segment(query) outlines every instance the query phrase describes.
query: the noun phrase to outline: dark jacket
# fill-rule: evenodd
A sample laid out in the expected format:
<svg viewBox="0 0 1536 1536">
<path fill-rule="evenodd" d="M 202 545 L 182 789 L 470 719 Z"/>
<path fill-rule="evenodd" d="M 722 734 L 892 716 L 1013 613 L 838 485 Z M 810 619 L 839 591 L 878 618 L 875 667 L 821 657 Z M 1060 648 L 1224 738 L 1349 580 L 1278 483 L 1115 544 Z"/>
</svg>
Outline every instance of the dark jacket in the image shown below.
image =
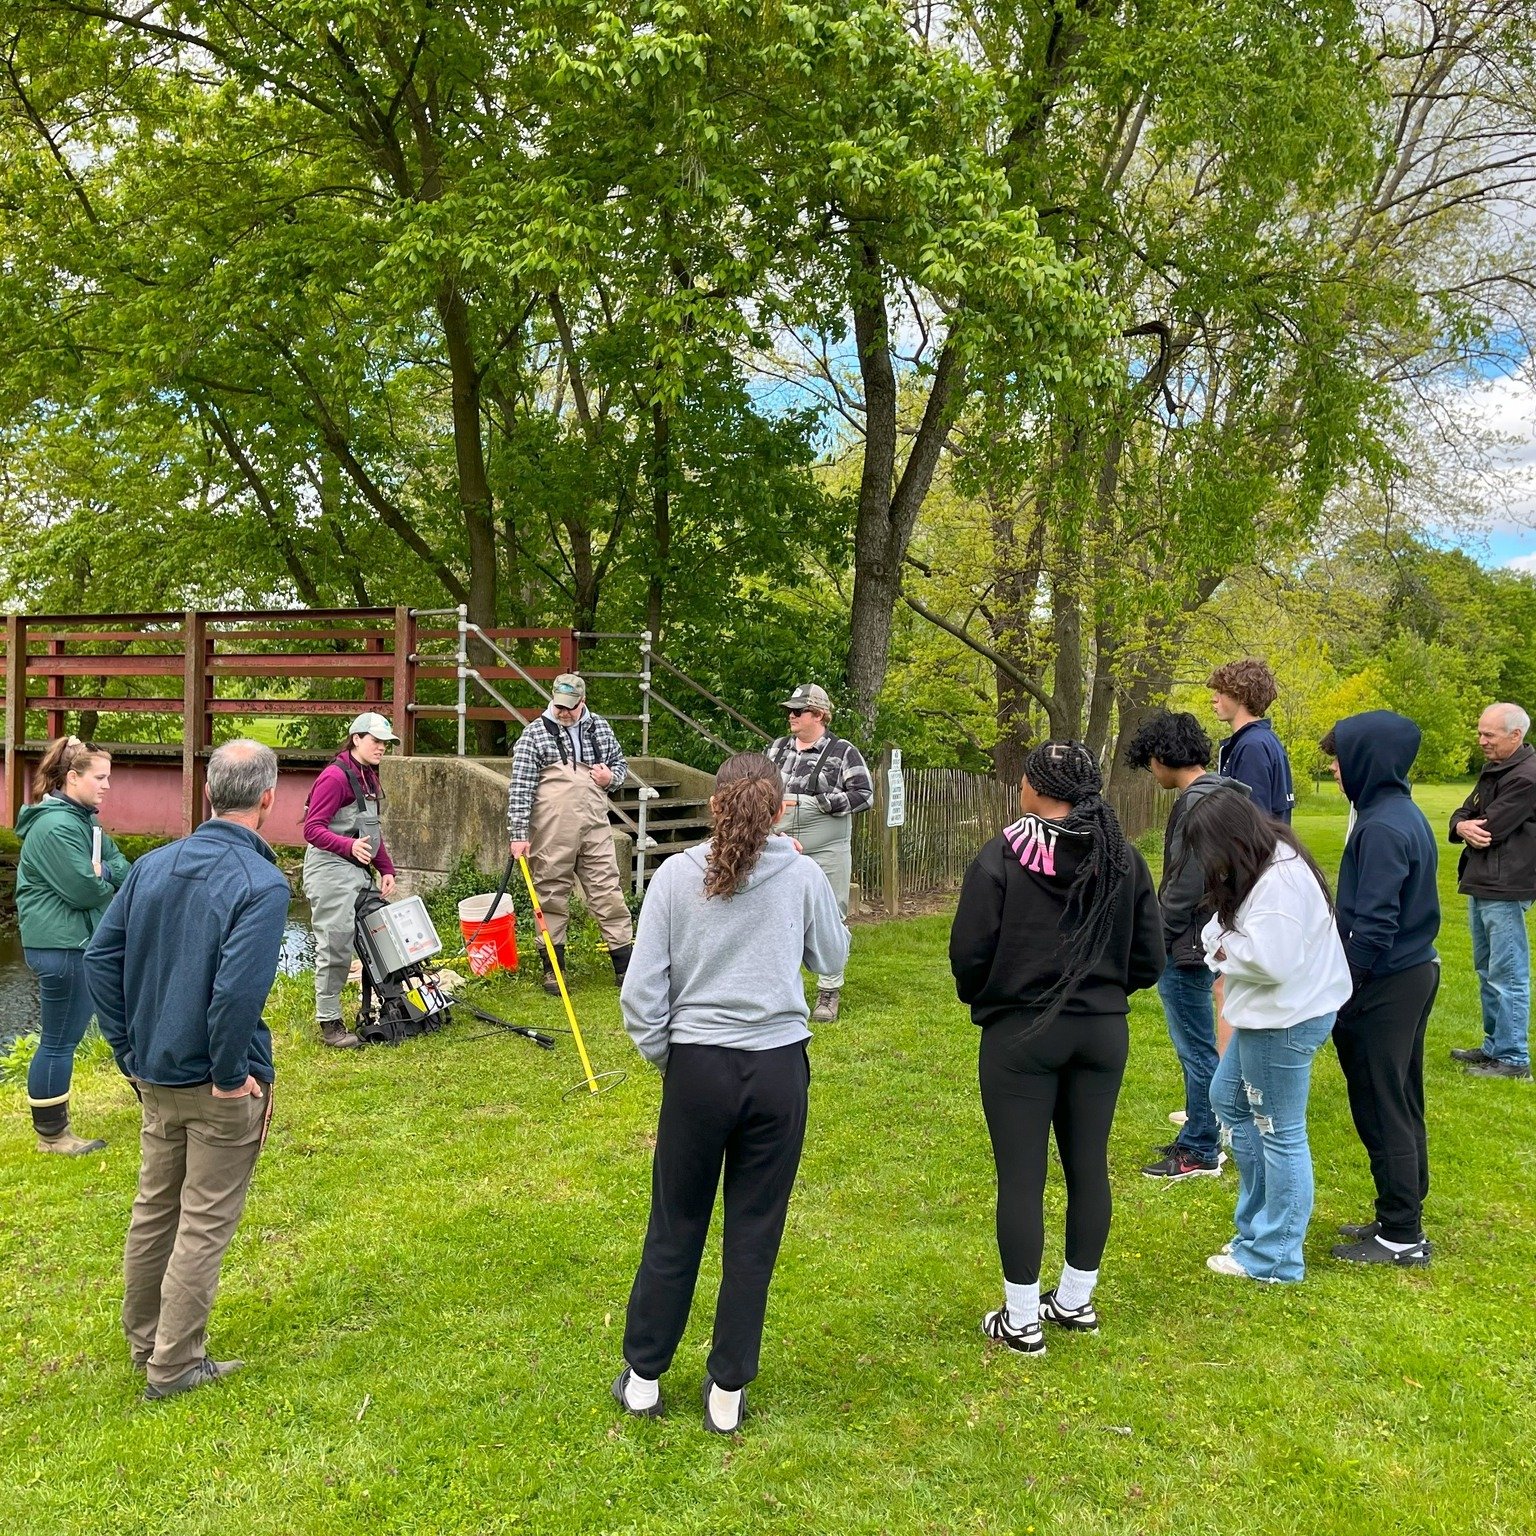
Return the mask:
<svg viewBox="0 0 1536 1536">
<path fill-rule="evenodd" d="M 16 829 L 21 845 L 16 881 L 16 907 L 22 942 L 26 948 L 83 949 L 130 867 L 105 830 L 101 842 L 102 878 L 95 876 L 91 858 L 94 829 L 99 826 L 95 811 L 59 793 L 20 808 Z"/>
<path fill-rule="evenodd" d="M 1088 836 L 1061 823 L 1025 816 L 985 845 L 967 871 L 952 928 L 949 957 L 960 1000 L 970 1005 L 974 1023 L 983 1026 L 1002 1018 L 1041 1011 L 1041 999 L 1066 964 L 1067 952 L 1060 926 L 1071 883 L 1089 849 Z M 1108 942 L 1091 972 L 1066 995 L 1060 1016 L 1126 1015 L 1129 993 L 1153 985 L 1164 968 L 1162 923 L 1150 873 L 1140 853 L 1132 846 Z"/>
<path fill-rule="evenodd" d="M 1164 859 L 1158 894 L 1163 920 L 1164 941 L 1169 964 L 1182 968 L 1205 968 L 1206 962 L 1201 933 L 1213 910 L 1203 904 L 1206 880 L 1197 860 L 1184 858 L 1183 820 L 1194 803 L 1218 789 L 1228 789 L 1246 795 L 1251 793 L 1246 784 L 1206 772 L 1189 784 L 1175 799 L 1164 834 Z"/>
<path fill-rule="evenodd" d="M 1340 720 L 1333 730 L 1342 786 L 1357 815 L 1340 864 L 1335 908 L 1337 925 L 1354 978 L 1393 974 L 1433 960 L 1440 921 L 1436 841 L 1426 817 L 1412 799 L 1407 776 L 1420 745 L 1421 731 L 1411 720 L 1389 711 L 1370 711 Z"/>
<path fill-rule="evenodd" d="M 1294 803 L 1292 776 L 1286 754 L 1268 718 L 1261 718 L 1245 724 L 1224 741 L 1219 748 L 1218 772 L 1225 777 L 1247 785 L 1257 807 L 1274 818 L 1289 824 Z"/>
<path fill-rule="evenodd" d="M 213 1085 L 230 1091 L 243 1085 L 248 1075 L 270 1083 L 274 1077 L 271 1038 L 261 1013 L 276 975 L 290 898 L 288 882 L 278 870 L 271 849 L 256 832 L 217 817 L 199 826 L 190 836 L 145 855 L 133 867 L 84 954 L 87 978 L 103 1033 L 125 1075 L 161 1086 Z"/>
<path fill-rule="evenodd" d="M 1525 742 L 1503 762 L 1486 764 L 1469 798 L 1450 818 L 1450 842 L 1462 842 L 1457 828 L 1464 819 L 1485 819 L 1493 841 L 1486 850 L 1464 845 L 1458 868 L 1458 890 L 1463 894 L 1490 900 L 1536 900 L 1536 750 Z"/>
</svg>

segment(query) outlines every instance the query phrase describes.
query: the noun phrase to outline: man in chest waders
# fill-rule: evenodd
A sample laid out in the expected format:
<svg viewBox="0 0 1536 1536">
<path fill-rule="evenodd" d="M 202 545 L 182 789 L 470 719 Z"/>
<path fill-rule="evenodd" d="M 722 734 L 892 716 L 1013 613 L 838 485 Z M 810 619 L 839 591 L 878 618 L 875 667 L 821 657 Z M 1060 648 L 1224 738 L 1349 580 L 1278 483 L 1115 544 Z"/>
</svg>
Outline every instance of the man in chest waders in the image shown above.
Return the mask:
<svg viewBox="0 0 1536 1536">
<path fill-rule="evenodd" d="M 508 811 L 509 848 L 514 858 L 526 855 L 562 971 L 571 887 L 578 879 L 589 910 L 598 924 L 618 982 L 622 983 L 632 952 L 633 931 L 630 913 L 624 897 L 608 821 L 608 794 L 628 777 L 627 763 L 609 723 L 586 708 L 586 682 L 577 674 L 562 674 L 553 681 L 549 708 L 526 727 L 514 749 Z M 542 952 L 545 991 L 557 997 L 560 991 L 546 953 Z"/>
<path fill-rule="evenodd" d="M 399 740 L 385 716 L 366 711 L 349 725 L 346 748 L 318 776 L 307 802 L 304 825 L 305 854 L 301 884 L 311 909 L 311 925 L 316 947 L 315 972 L 316 1016 L 324 1045 L 353 1049 L 362 1043 L 341 1021 L 341 995 L 354 955 L 357 895 L 379 874 L 381 895 L 390 897 L 395 887 L 395 870 L 383 840 L 381 815 L 383 799 L 377 768 L 392 742 Z"/>
<path fill-rule="evenodd" d="M 829 732 L 832 702 L 820 685 L 802 684 L 782 703 L 788 714 L 789 734 L 774 741 L 767 754 L 779 769 L 785 784 L 784 811 L 774 830 L 791 836 L 826 875 L 846 921 L 851 883 L 851 844 L 853 817 L 873 805 L 873 783 L 864 758 L 852 743 Z M 837 1020 L 844 977 L 842 973 L 818 976 L 818 996 L 810 1021 L 826 1023 Z"/>
</svg>

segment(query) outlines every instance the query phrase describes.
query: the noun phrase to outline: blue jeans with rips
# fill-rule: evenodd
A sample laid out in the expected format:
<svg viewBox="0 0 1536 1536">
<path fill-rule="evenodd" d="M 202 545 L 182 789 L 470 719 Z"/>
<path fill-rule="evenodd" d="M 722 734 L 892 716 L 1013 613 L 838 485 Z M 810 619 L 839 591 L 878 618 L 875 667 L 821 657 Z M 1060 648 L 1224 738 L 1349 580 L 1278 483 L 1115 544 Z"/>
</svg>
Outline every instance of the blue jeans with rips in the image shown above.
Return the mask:
<svg viewBox="0 0 1536 1536">
<path fill-rule="evenodd" d="M 1303 1239 L 1313 1207 L 1314 1183 L 1306 1121 L 1312 1062 L 1317 1050 L 1330 1036 L 1336 1015 L 1332 1012 L 1282 1029 L 1237 1029 L 1210 1085 L 1210 1102 L 1232 1148 L 1240 1179 L 1232 1256 L 1253 1278 L 1294 1283 L 1304 1277 Z"/>
<path fill-rule="evenodd" d="M 1219 1127 L 1210 1102 L 1210 1085 L 1219 1063 L 1215 1042 L 1214 973 L 1204 966 L 1186 968 L 1168 964 L 1159 980 L 1158 989 L 1164 1008 L 1169 1036 L 1184 1071 L 1186 1121 L 1178 1134 L 1177 1145 L 1195 1157 L 1208 1162 L 1216 1158 L 1219 1151 Z"/>
<path fill-rule="evenodd" d="M 1468 898 L 1474 964 L 1479 981 L 1484 1032 L 1483 1050 L 1495 1060 L 1523 1067 L 1529 1067 L 1530 985 L 1530 948 L 1525 916 L 1532 902 L 1513 900 L 1493 900 L 1472 896 Z"/>
</svg>

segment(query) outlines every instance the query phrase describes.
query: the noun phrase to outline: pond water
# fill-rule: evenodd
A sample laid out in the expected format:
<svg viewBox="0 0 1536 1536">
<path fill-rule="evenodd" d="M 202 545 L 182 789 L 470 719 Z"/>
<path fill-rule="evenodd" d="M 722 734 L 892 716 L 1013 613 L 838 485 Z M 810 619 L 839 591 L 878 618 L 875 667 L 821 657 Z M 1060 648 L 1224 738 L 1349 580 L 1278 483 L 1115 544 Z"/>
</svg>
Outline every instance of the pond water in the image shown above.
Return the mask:
<svg viewBox="0 0 1536 1536">
<path fill-rule="evenodd" d="M 0 1050 L 5 1049 L 17 1035 L 38 1030 L 37 983 L 25 963 L 19 931 L 12 922 L 0 927 Z M 280 973 L 290 975 L 314 968 L 314 940 L 310 929 L 308 904 L 297 896 L 291 904 L 279 965 Z"/>
</svg>

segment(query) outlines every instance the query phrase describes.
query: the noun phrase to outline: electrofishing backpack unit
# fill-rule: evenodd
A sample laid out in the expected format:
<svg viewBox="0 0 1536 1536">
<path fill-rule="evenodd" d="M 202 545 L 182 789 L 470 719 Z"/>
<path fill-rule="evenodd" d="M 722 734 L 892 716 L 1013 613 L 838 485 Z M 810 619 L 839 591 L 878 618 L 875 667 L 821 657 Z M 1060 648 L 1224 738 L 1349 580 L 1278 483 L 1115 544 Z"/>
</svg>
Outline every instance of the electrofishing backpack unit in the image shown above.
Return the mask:
<svg viewBox="0 0 1536 1536">
<path fill-rule="evenodd" d="M 402 1040 L 440 1028 L 448 1019 L 453 1001 L 428 975 L 423 962 L 443 948 L 422 900 L 415 896 L 390 904 L 371 883 L 356 898 L 355 947 L 363 965 L 362 1001 L 355 1032 L 366 1043 L 398 1044 Z"/>
</svg>

